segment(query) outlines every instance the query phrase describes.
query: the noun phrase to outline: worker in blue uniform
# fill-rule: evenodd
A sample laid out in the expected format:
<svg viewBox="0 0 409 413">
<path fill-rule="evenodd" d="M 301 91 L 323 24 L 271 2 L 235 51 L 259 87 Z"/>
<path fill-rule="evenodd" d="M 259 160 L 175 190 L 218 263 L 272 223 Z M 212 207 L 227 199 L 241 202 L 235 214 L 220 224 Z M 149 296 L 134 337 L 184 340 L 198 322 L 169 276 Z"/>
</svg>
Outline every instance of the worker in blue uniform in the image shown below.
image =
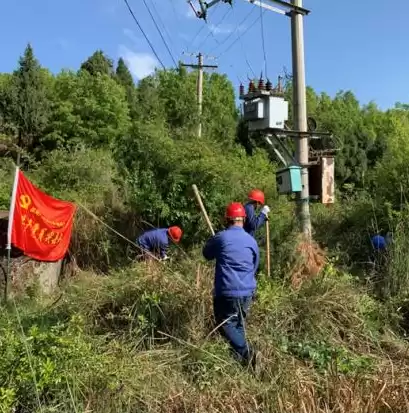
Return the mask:
<svg viewBox="0 0 409 413">
<path fill-rule="evenodd" d="M 371 237 L 371 243 L 374 250 L 379 252 L 382 251 L 386 250 L 387 244 L 385 237 L 384 237 L 381 235 L 377 234 Z"/>
<path fill-rule="evenodd" d="M 255 274 L 259 264 L 259 250 L 255 239 L 243 229 L 246 213 L 242 203 L 231 203 L 226 210 L 226 216 L 227 228 L 208 240 L 203 249 L 203 255 L 208 260 L 216 260 L 214 283 L 214 313 L 216 324 L 220 332 L 230 344 L 235 355 L 243 364 L 255 367 L 256 360 L 255 353 L 247 341 L 245 331 L 245 322 L 256 288 L 256 281 Z"/>
<path fill-rule="evenodd" d="M 267 221 L 270 208 L 266 205 L 264 205 L 265 199 L 264 193 L 260 190 L 254 188 L 248 195 L 249 202 L 245 203 L 246 219 L 244 226 L 244 230 L 254 237 L 257 229 L 258 229 Z M 263 205 L 260 214 L 256 215 L 256 210 Z"/>
<path fill-rule="evenodd" d="M 370 261 L 373 265 L 372 270 L 373 270 L 372 277 L 374 282 L 379 282 L 383 279 L 384 275 L 387 270 L 387 255 L 388 245 L 391 240 L 389 233 L 386 238 L 378 233 L 372 236 L 371 239 L 372 252 L 370 256 Z"/>
<path fill-rule="evenodd" d="M 183 233 L 182 229 L 177 226 L 172 226 L 168 228 L 162 228 L 154 229 L 147 231 L 140 236 L 137 240 L 137 244 L 141 249 L 145 258 L 152 255 L 161 260 L 168 260 L 167 251 L 169 244 L 170 240 L 176 243 L 179 243 L 182 237 Z"/>
</svg>

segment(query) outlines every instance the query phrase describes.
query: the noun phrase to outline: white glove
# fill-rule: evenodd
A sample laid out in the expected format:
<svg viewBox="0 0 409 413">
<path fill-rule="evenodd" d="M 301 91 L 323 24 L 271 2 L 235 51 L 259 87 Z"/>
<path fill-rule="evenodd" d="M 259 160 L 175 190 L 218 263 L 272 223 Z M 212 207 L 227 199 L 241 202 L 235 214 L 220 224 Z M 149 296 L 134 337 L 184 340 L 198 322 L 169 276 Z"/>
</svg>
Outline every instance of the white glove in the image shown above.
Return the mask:
<svg viewBox="0 0 409 413">
<path fill-rule="evenodd" d="M 264 214 L 265 216 L 269 216 L 268 215 L 270 211 L 270 208 L 266 205 L 262 207 L 261 213 Z"/>
</svg>

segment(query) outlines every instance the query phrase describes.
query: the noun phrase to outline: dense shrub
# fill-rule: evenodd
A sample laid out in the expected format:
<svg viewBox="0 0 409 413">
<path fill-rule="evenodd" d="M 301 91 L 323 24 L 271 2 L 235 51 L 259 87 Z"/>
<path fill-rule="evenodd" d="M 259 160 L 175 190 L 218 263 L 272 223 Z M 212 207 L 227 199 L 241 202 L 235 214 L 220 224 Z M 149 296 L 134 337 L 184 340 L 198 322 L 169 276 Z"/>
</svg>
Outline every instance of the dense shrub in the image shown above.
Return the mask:
<svg viewBox="0 0 409 413">
<path fill-rule="evenodd" d="M 385 402 L 396 411 L 404 411 L 404 400 L 393 395 L 404 390 L 406 383 L 405 345 L 394 337 L 383 335 L 380 326 L 387 326 L 383 307 L 363 293 L 349 276 L 340 274 L 331 265 L 321 277 L 293 292 L 281 283 L 261 278 L 257 299 L 252 308 L 246 329 L 249 339 L 261 350 L 260 369 L 256 376 L 245 370 L 231 358 L 227 345 L 214 333 L 211 310 L 211 275 L 209 269 L 188 260 L 180 267 L 163 267 L 154 263 L 137 265 L 131 269 L 105 277 L 86 274 L 64 286 L 64 296 L 51 307 L 46 303 L 31 304 L 30 309 L 17 302 L 15 310 L 0 312 L 0 408 L 8 412 L 12 407 L 19 411 L 84 411 L 88 409 L 107 412 L 172 412 L 201 410 L 206 405 L 206 411 L 215 412 L 223 406 L 230 406 L 230 410 L 244 412 L 265 411 L 296 412 L 308 402 L 309 411 L 317 411 L 322 403 L 333 404 L 332 413 L 343 409 L 358 413 L 368 406 L 376 412 Z M 387 348 L 392 358 L 384 358 L 383 348 Z M 383 400 L 375 397 L 383 386 Z"/>
<path fill-rule="evenodd" d="M 223 215 L 223 210 L 230 200 L 244 201 L 248 190 L 256 186 L 264 189 L 270 200 L 275 191 L 274 166 L 270 164 L 266 156 L 260 152 L 250 158 L 238 147 L 226 153 L 221 145 L 204 139 L 200 142 L 188 136 L 182 141 L 172 139 L 164 127 L 153 124 L 147 125 L 136 123 L 132 135 L 122 140 L 118 147 L 116 156 L 126 172 L 126 181 L 129 186 L 129 200 L 134 209 L 141 212 L 145 219 L 156 225 L 158 223 L 163 225 L 173 223 L 181 224 L 186 230 L 188 236 L 194 240 L 201 238 L 206 231 L 191 189 L 193 183 L 197 184 L 202 194 L 205 205 L 216 226 L 220 228 L 220 219 Z"/>
</svg>

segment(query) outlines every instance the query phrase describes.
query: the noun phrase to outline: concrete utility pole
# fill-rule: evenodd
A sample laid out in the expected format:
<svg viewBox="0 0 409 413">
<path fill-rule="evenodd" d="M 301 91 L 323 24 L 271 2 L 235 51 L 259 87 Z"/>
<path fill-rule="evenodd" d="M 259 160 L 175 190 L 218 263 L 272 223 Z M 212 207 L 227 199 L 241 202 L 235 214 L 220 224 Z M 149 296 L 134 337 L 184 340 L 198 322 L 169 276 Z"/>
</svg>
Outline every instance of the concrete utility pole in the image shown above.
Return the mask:
<svg viewBox="0 0 409 413">
<path fill-rule="evenodd" d="M 307 132 L 308 128 L 307 121 L 306 94 L 305 66 L 304 55 L 304 42 L 303 19 L 303 14 L 295 10 L 291 10 L 292 53 L 293 83 L 293 106 L 294 128 L 296 131 Z M 300 221 L 302 231 L 309 239 L 311 236 L 311 224 L 309 202 L 309 182 L 308 177 L 309 149 L 309 143 L 308 136 L 300 134 L 296 141 L 296 159 L 301 167 L 302 191 L 297 194 L 298 208 L 298 214 Z M 292 0 L 292 4 L 297 7 L 302 7 L 302 0 Z"/>
<path fill-rule="evenodd" d="M 197 64 L 180 64 L 184 67 L 194 68 L 198 69 L 197 88 L 197 94 L 198 112 L 199 120 L 197 134 L 200 139 L 202 132 L 202 115 L 203 93 L 203 69 L 206 68 L 214 69 L 218 67 L 217 65 L 203 65 L 203 55 L 199 52 L 197 56 L 198 62 Z"/>
<path fill-rule="evenodd" d="M 197 91 L 198 113 L 199 118 L 198 131 L 198 136 L 200 139 L 202 132 L 202 124 L 201 120 L 202 114 L 203 90 L 203 57 L 201 53 L 199 53 L 197 57 L 198 59 L 198 70 Z"/>
<path fill-rule="evenodd" d="M 269 0 L 274 6 L 259 0 L 243 0 L 255 5 L 280 14 L 290 16 L 291 20 L 292 56 L 293 82 L 293 107 L 294 129 L 297 133 L 296 140 L 296 161 L 302 169 L 301 171 L 302 189 L 301 193 L 297 193 L 297 214 L 299 217 L 302 232 L 307 238 L 311 238 L 311 224 L 309 206 L 309 182 L 308 178 L 309 154 L 309 140 L 308 135 L 303 133 L 308 131 L 307 120 L 306 97 L 305 65 L 304 56 L 304 45 L 303 16 L 308 15 L 310 11 L 302 7 L 302 0 Z M 201 12 L 195 14 L 201 18 L 206 18 L 206 13 L 209 8 L 214 6 L 221 1 L 229 2 L 225 0 L 213 0 L 208 3 L 200 0 Z"/>
</svg>

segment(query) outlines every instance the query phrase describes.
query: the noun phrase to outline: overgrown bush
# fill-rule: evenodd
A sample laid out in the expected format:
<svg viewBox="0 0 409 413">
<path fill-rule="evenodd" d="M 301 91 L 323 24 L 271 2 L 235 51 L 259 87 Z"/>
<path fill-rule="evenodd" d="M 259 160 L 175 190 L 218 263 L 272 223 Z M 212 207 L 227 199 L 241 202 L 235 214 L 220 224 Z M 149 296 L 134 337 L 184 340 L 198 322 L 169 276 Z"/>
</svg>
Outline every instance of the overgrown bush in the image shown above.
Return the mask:
<svg viewBox="0 0 409 413">
<path fill-rule="evenodd" d="M 79 148 L 75 150 L 57 150 L 50 153 L 48 157 L 44 159 L 40 167 L 30 172 L 29 177 L 45 191 L 59 198 L 72 201 L 77 204 L 74 228 L 70 250 L 82 268 L 92 268 L 105 271 L 120 264 L 128 263 L 127 255 L 129 244 L 121 238 L 105 225 L 112 227 L 133 240 L 140 229 L 136 212 L 129 211 L 126 205 L 126 190 L 117 171 L 115 163 L 110 152 L 103 150 L 98 150 L 83 148 Z"/>
<path fill-rule="evenodd" d="M 10 160 L 6 160 L 0 167 L 0 210 L 8 210 L 10 205 L 10 200 L 13 182 L 15 169 L 13 164 Z"/>
<path fill-rule="evenodd" d="M 156 123 L 146 125 L 137 123 L 134 127 L 132 135 L 124 138 L 118 146 L 116 156 L 124 171 L 129 189 L 129 197 L 132 207 L 143 214 L 144 218 L 155 225 L 178 224 L 182 225 L 186 232 L 186 238 L 192 241 L 203 239 L 203 234 L 208 232 L 202 218 L 191 188 L 191 184 L 197 184 L 203 196 L 203 200 L 216 228 L 220 228 L 225 206 L 233 200 L 244 201 L 248 191 L 253 187 L 263 188 L 270 199 L 275 193 L 274 167 L 262 151 L 250 158 L 246 156 L 243 149 L 235 148 L 235 152 L 225 153 L 222 145 L 204 138 L 201 142 L 188 136 L 182 141 L 173 139 L 164 126 Z"/>
<path fill-rule="evenodd" d="M 4 314 L 1 320 L 0 337 L 0 411 L 5 412 L 13 411 L 26 412 L 42 411 L 41 406 L 56 406 L 62 402 L 66 403 L 76 409 L 76 401 L 71 398 L 73 394 L 83 393 L 90 386 L 105 386 L 109 384 L 109 377 L 101 374 L 104 368 L 104 360 L 97 349 L 96 341 L 85 335 L 83 329 L 83 322 L 80 316 L 73 315 L 67 323 L 58 323 L 45 328 L 31 323 L 35 321 L 30 317 L 22 318 L 18 315 L 9 314 L 8 318 Z"/>
</svg>

